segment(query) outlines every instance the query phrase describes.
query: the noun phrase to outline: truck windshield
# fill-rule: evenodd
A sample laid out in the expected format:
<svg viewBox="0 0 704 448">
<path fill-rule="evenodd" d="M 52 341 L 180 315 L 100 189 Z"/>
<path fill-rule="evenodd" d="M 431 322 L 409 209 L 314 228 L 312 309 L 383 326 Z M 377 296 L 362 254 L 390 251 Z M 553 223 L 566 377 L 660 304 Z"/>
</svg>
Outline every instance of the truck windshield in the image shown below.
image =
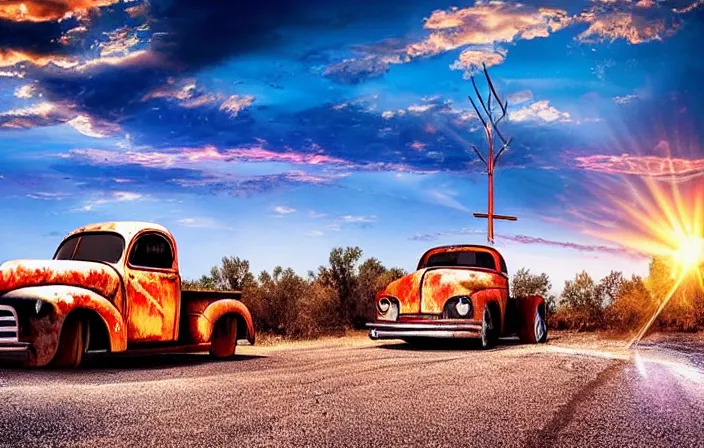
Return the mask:
<svg viewBox="0 0 704 448">
<path fill-rule="evenodd" d="M 454 251 L 452 252 L 443 252 L 431 255 L 428 259 L 426 267 L 476 267 L 494 270 L 497 270 L 494 258 L 490 253 L 479 251 Z"/>
<path fill-rule="evenodd" d="M 120 235 L 113 233 L 99 232 L 78 234 L 65 239 L 59 247 L 53 259 L 60 260 L 99 261 L 111 263 L 115 263 L 120 260 L 125 246 L 124 239 Z"/>
</svg>

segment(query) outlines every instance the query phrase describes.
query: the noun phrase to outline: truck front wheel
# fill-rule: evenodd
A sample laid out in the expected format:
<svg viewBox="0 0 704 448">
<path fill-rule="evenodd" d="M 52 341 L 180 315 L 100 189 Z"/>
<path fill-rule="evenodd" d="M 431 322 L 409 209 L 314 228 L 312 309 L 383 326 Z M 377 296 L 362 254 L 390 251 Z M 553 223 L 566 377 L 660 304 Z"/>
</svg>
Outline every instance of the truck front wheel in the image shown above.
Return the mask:
<svg viewBox="0 0 704 448">
<path fill-rule="evenodd" d="M 210 354 L 216 358 L 227 358 L 231 357 L 235 354 L 237 343 L 237 319 L 233 316 L 224 316 L 217 321 L 214 327 L 211 339 L 211 343 Z"/>
<path fill-rule="evenodd" d="M 54 367 L 63 368 L 75 368 L 79 366 L 86 351 L 89 343 L 89 326 L 87 321 L 79 316 L 73 315 L 69 315 L 63 324 L 61 334 L 57 351 L 51 363 Z"/>
</svg>

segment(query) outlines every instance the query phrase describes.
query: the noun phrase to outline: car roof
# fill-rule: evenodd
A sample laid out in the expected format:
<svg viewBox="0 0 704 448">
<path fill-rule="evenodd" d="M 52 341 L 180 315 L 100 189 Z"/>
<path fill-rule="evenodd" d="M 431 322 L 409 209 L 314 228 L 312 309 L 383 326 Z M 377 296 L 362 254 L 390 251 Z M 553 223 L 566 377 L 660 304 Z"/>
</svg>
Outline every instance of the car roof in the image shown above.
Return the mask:
<svg viewBox="0 0 704 448">
<path fill-rule="evenodd" d="M 87 232 L 114 232 L 120 234 L 127 242 L 136 234 L 144 230 L 156 230 L 170 235 L 170 232 L 163 226 L 155 223 L 136 221 L 117 221 L 115 222 L 108 222 L 89 224 L 76 229 L 70 232 L 66 237 L 68 237 L 78 233 Z"/>
<path fill-rule="evenodd" d="M 480 252 L 489 252 L 496 258 L 496 265 L 500 267 L 503 257 L 499 251 L 493 247 L 484 245 L 468 244 L 457 244 L 455 245 L 450 245 L 438 246 L 430 248 L 420 258 L 417 269 L 421 269 L 427 262 L 428 256 L 440 253 L 467 250 L 471 250 L 473 249 Z"/>
</svg>

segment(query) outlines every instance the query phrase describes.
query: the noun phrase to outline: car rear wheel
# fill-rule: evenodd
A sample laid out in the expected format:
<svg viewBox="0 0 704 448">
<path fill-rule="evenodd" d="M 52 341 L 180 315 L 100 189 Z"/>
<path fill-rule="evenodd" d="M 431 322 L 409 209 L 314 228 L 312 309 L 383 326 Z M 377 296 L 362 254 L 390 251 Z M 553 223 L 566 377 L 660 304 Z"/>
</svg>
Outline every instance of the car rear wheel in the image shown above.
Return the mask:
<svg viewBox="0 0 704 448">
<path fill-rule="evenodd" d="M 492 313 L 488 304 L 484 308 L 482 315 L 481 343 L 483 349 L 488 349 L 492 348 L 496 345 L 497 339 L 495 326 L 494 326 Z"/>
<path fill-rule="evenodd" d="M 216 358 L 229 358 L 235 355 L 237 343 L 237 321 L 235 317 L 231 316 L 226 316 L 219 319 L 214 326 L 211 342 L 210 354 Z"/>
<path fill-rule="evenodd" d="M 89 345 L 90 331 L 89 325 L 86 319 L 82 318 L 81 316 L 69 315 L 67 319 L 64 321 L 57 351 L 52 361 L 51 365 L 59 368 L 75 368 L 79 366 L 86 351 Z"/>
<path fill-rule="evenodd" d="M 520 335 L 521 342 L 530 344 L 541 343 L 546 343 L 548 334 L 547 323 L 545 317 L 545 305 L 541 302 L 535 304 L 534 308 L 529 316 L 530 316 L 524 324 L 523 330 Z"/>
</svg>

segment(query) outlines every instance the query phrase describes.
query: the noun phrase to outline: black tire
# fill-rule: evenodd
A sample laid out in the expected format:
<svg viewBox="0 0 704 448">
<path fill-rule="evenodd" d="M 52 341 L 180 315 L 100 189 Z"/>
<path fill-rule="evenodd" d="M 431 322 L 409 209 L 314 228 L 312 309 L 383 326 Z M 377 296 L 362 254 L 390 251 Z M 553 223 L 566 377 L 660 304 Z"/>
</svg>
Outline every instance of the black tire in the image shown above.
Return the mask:
<svg viewBox="0 0 704 448">
<path fill-rule="evenodd" d="M 224 316 L 218 320 L 214 326 L 211 338 L 211 345 L 210 352 L 211 356 L 220 359 L 225 359 L 233 357 L 236 351 L 237 343 L 237 319 L 232 316 Z"/>
<path fill-rule="evenodd" d="M 75 316 L 69 315 L 63 324 L 57 351 L 51 363 L 52 367 L 63 368 L 78 368 L 88 347 L 90 335 L 90 328 L 87 320 L 79 316 Z"/>
<path fill-rule="evenodd" d="M 481 342 L 482 349 L 491 349 L 496 345 L 498 338 L 497 331 L 494 322 L 496 318 L 491 311 L 491 309 L 487 303 L 484 308 L 482 315 L 482 319 Z"/>
</svg>

